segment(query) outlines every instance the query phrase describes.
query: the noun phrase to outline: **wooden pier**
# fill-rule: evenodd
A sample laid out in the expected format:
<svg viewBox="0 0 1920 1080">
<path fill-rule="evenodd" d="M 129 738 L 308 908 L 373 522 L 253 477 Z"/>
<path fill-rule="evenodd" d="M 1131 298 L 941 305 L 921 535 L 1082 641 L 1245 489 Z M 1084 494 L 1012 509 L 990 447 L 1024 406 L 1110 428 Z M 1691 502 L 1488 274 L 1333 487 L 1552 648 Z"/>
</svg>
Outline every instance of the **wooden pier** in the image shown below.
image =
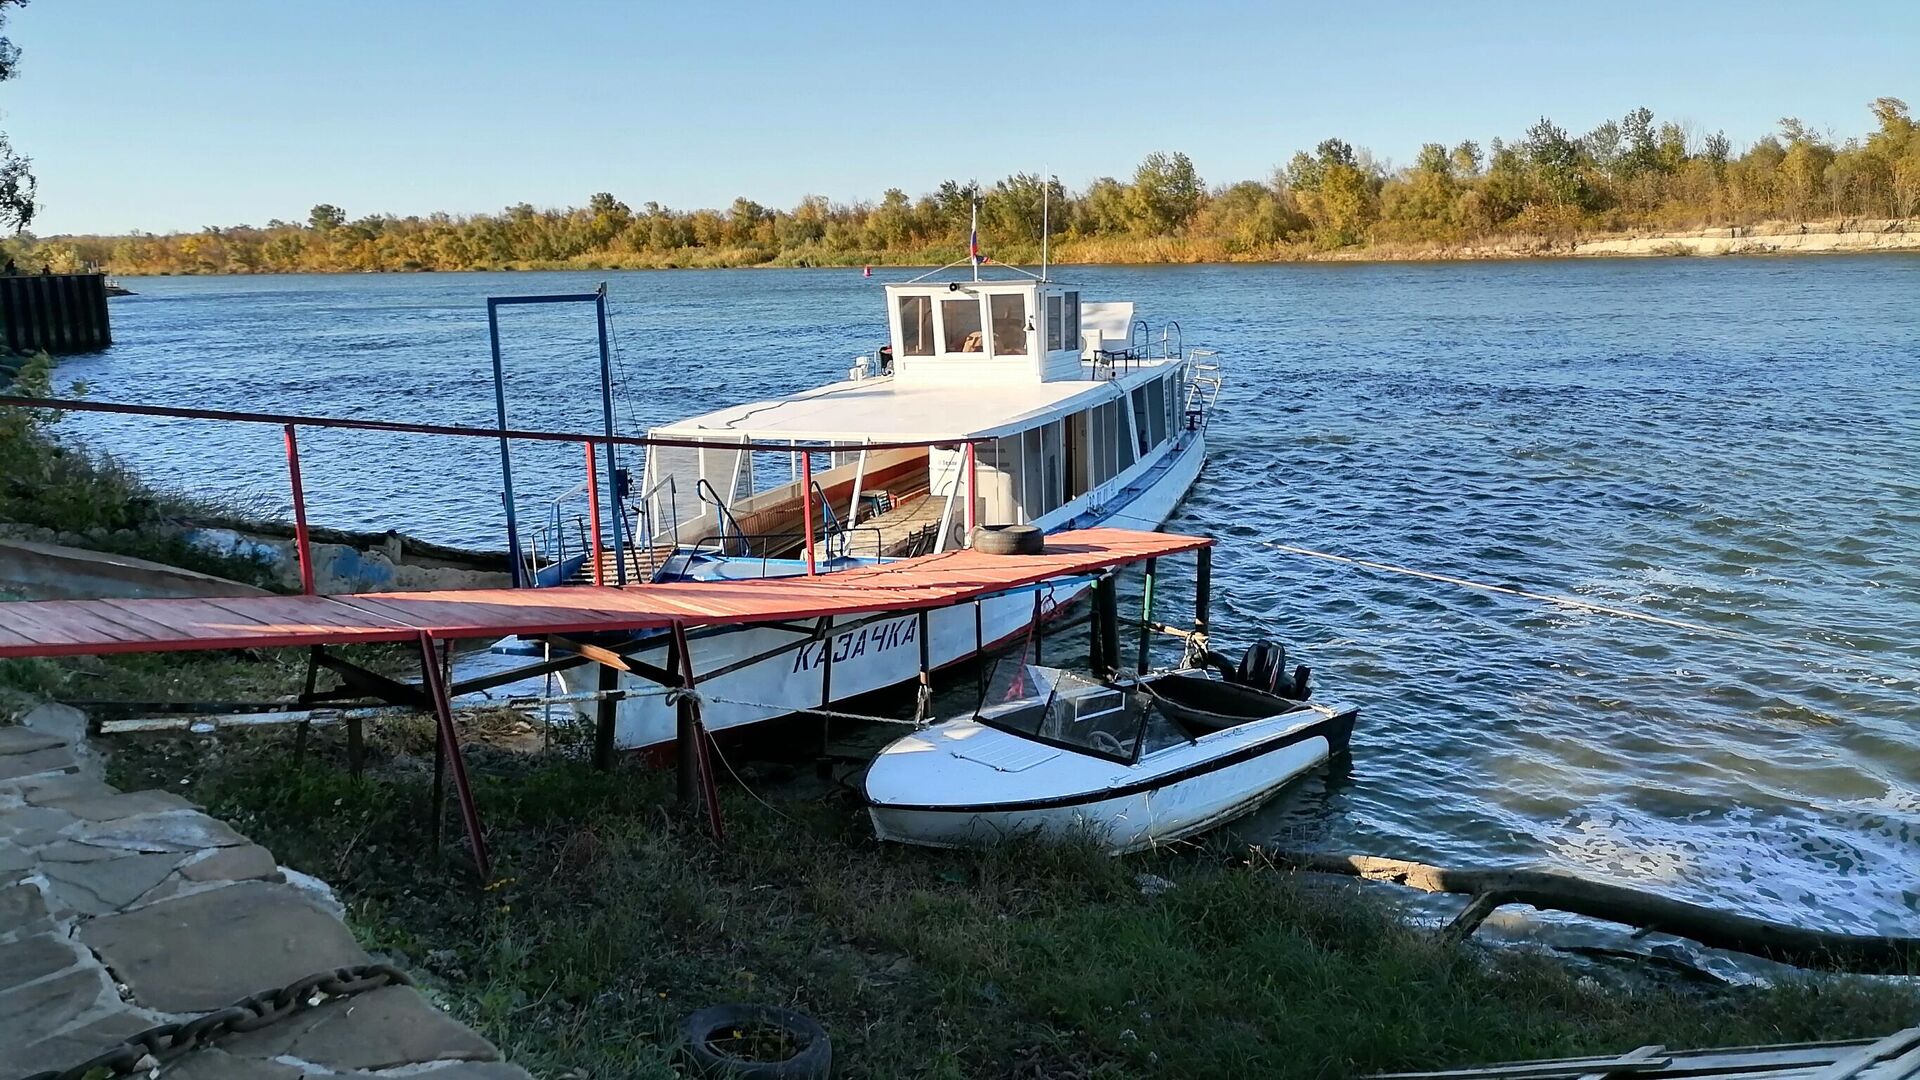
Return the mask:
<svg viewBox="0 0 1920 1080">
<path fill-rule="evenodd" d="M 16 352 L 45 351 L 56 355 L 102 350 L 112 343 L 105 276 L 97 274 L 17 274 L 0 276 L 0 344 Z"/>
</svg>

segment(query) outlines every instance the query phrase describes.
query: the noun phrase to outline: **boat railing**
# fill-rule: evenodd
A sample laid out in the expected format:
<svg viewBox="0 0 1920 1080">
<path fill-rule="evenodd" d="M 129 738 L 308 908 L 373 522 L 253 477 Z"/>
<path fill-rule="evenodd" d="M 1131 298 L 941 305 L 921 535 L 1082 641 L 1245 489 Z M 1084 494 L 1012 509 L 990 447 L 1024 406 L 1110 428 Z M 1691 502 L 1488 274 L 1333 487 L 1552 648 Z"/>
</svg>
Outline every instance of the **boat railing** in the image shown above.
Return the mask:
<svg viewBox="0 0 1920 1080">
<path fill-rule="evenodd" d="M 766 576 L 767 569 L 777 557 L 772 552 L 803 545 L 806 537 L 804 531 L 788 531 L 747 534 L 733 533 L 708 534 L 695 541 L 689 550 L 691 556 L 716 556 L 735 562 L 757 558 L 760 563 L 760 576 Z M 884 558 L 884 533 L 879 527 L 858 527 L 843 531 L 843 541 L 837 554 L 830 547 L 826 555 L 830 559 L 842 559 L 866 556 L 866 538 L 871 537 L 872 557 L 876 562 Z M 743 554 L 730 553 L 725 549 L 728 542 L 740 542 L 749 549 Z M 862 534 L 861 549 L 856 557 L 852 534 Z M 760 555 L 751 554 L 751 546 L 760 547 Z"/>
<path fill-rule="evenodd" d="M 540 518 L 541 524 L 534 530 L 529 543 L 518 553 L 524 580 L 536 580 L 540 570 L 566 562 L 572 554 L 585 555 L 590 549 L 587 520 L 591 507 L 572 513 L 570 520 L 566 505 L 568 501 L 586 494 L 586 485 L 580 482 L 548 501 Z M 568 526 L 578 534 L 577 550 L 568 541 Z"/>
<path fill-rule="evenodd" d="M 751 556 L 752 552 L 747 536 L 729 510 L 724 500 L 719 497 L 716 490 L 707 479 L 701 478 L 696 485 L 696 494 L 702 503 L 709 503 L 715 507 L 717 521 L 721 530 L 720 535 L 723 545 L 730 527 L 734 537 L 741 545 L 740 553 Z"/>
<path fill-rule="evenodd" d="M 1162 332 L 1160 342 L 1160 357 L 1164 359 L 1177 359 L 1184 357 L 1184 343 L 1182 331 L 1177 321 L 1170 321 Z"/>
<path fill-rule="evenodd" d="M 658 495 L 663 488 L 667 491 L 666 502 L 668 525 L 668 537 L 677 548 L 679 540 L 679 521 L 677 505 L 677 487 L 674 476 L 670 473 L 645 489 L 640 500 L 641 527 L 647 539 L 648 548 L 659 546 L 660 522 Z"/>
</svg>

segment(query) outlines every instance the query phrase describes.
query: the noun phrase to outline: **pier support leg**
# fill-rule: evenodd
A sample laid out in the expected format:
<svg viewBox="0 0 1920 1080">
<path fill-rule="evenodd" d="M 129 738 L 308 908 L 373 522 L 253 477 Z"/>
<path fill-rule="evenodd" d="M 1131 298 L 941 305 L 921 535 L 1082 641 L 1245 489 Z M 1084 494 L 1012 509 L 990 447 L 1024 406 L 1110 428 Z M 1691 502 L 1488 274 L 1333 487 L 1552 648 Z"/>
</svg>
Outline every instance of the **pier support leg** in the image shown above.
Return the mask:
<svg viewBox="0 0 1920 1080">
<path fill-rule="evenodd" d="M 1212 548 L 1208 546 L 1199 548 L 1196 555 L 1197 570 L 1194 633 L 1200 637 L 1200 643 L 1204 648 L 1205 638 L 1209 630 L 1210 616 L 1212 553 Z"/>
<path fill-rule="evenodd" d="M 1104 666 L 1096 671 L 1104 677 L 1117 677 L 1122 667 L 1121 653 L 1119 643 L 1117 577 L 1111 573 L 1101 578 L 1099 591 L 1096 595 L 1096 632 L 1101 640 L 1101 652 Z"/>
<path fill-rule="evenodd" d="M 1154 594 L 1157 566 L 1157 559 L 1151 557 L 1145 562 L 1144 577 L 1144 587 L 1139 628 L 1137 674 L 1144 675 L 1149 671 L 1149 651 Z"/>
<path fill-rule="evenodd" d="M 800 455 L 803 519 L 803 536 L 806 572 L 808 577 L 817 574 L 813 524 L 814 518 L 812 496 L 813 487 L 811 459 L 811 450 L 802 450 Z"/>
<path fill-rule="evenodd" d="M 679 655 L 682 692 L 676 704 L 683 778 L 687 775 L 686 768 L 689 759 L 693 763 L 695 780 L 702 793 L 711 834 L 716 842 L 724 842 L 725 834 L 711 762 L 709 739 L 701 720 L 700 702 L 696 693 L 696 679 L 683 624 L 675 623 L 672 630 Z"/>
<path fill-rule="evenodd" d="M 418 638 L 422 665 L 423 687 L 431 703 L 437 726 L 437 739 L 443 741 L 466 831 L 478 874 L 483 884 L 490 878 L 490 857 L 464 761 L 460 750 L 450 702 L 431 638 L 423 631 Z"/>
<path fill-rule="evenodd" d="M 320 657 L 324 649 L 323 645 L 310 648 L 302 693 L 299 699 L 300 704 L 309 705 L 316 691 Z M 311 715 L 310 710 L 296 725 L 293 756 L 296 765 L 302 764 L 311 726 Z"/>
<path fill-rule="evenodd" d="M 593 763 L 595 768 L 601 771 L 611 771 L 615 762 L 615 738 L 618 701 L 610 695 L 619 688 L 620 671 L 610 665 L 602 664 L 599 668 L 598 689 L 602 695 L 596 702 L 596 719 Z"/>
</svg>

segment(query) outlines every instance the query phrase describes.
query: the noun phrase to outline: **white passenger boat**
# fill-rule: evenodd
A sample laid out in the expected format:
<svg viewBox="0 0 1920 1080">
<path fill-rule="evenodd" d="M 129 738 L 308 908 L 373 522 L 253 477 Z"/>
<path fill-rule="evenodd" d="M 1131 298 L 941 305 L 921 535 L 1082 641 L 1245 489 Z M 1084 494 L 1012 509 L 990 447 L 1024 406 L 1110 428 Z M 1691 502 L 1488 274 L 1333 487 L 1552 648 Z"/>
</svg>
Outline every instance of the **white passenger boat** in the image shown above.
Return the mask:
<svg viewBox="0 0 1920 1080">
<path fill-rule="evenodd" d="M 1158 529 L 1194 482 L 1206 457 L 1206 429 L 1222 385 L 1215 353 L 1186 347 L 1176 323 L 1154 333 L 1127 302 L 1094 302 L 1072 285 L 1030 276 L 982 281 L 976 264 L 972 280 L 919 280 L 885 285 L 888 345 L 856 360 L 845 380 L 793 394 L 729 407 L 652 429 L 649 436 L 706 441 L 699 448 L 651 447 L 624 534 L 624 563 L 601 553 L 605 581 L 675 581 L 774 577 L 808 572 L 807 532 L 820 573 L 969 544 L 978 527 L 1029 526 L 1042 532 L 1098 526 Z M 1012 637 L 1086 587 L 1084 581 L 1044 590 L 1040 603 L 1024 592 L 932 614 L 923 644 L 915 615 L 880 616 L 813 626 L 761 626 L 696 635 L 704 723 L 714 731 L 817 708 L 916 679 L 923 661 L 938 669 Z M 675 712 L 659 684 L 623 673 L 614 739 L 624 749 L 667 743 L 675 737 Z M 533 572 L 539 584 L 580 583 L 590 574 L 585 552 L 553 556 Z M 654 667 L 669 667 L 665 638 L 620 650 Z M 562 673 L 570 693 L 597 689 L 590 668 Z M 863 446 L 911 441 L 937 445 L 869 450 Z M 797 448 L 768 453 L 768 443 Z"/>
<path fill-rule="evenodd" d="M 1192 669 L 1103 682 L 1008 657 L 997 666 L 989 701 L 969 717 L 943 722 L 895 741 L 881 752 L 866 774 L 865 789 L 876 834 L 882 839 L 940 847 L 976 846 L 1033 834 L 1046 839 L 1086 839 L 1117 852 L 1130 852 L 1192 836 L 1255 809 L 1300 775 L 1347 750 L 1357 710 L 1299 700 Z"/>
</svg>

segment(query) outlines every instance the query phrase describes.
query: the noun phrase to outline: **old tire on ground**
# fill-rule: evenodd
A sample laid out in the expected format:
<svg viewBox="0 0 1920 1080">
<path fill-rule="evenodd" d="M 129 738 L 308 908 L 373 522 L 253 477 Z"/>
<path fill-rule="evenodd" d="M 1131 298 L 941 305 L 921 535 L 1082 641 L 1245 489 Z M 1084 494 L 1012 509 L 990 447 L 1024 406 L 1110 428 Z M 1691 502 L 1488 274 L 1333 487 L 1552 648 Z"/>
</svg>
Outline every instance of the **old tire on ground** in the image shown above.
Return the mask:
<svg viewBox="0 0 1920 1080">
<path fill-rule="evenodd" d="M 973 537 L 973 548 L 985 554 L 1000 555 L 1031 555 L 1043 553 L 1044 548 L 1044 534 L 1038 527 L 1031 525 L 984 525 L 976 528 Z"/>
<path fill-rule="evenodd" d="M 764 1005 L 728 1004 L 698 1010 L 681 1023 L 683 1049 L 697 1066 L 699 1075 L 747 1080 L 825 1080 L 831 1070 L 831 1043 L 824 1029 L 809 1017 L 794 1011 Z M 793 1055 L 782 1061 L 760 1060 L 732 1055 L 714 1045 L 715 1039 L 725 1040 L 732 1032 L 771 1028 L 781 1033 L 797 1047 Z"/>
</svg>

